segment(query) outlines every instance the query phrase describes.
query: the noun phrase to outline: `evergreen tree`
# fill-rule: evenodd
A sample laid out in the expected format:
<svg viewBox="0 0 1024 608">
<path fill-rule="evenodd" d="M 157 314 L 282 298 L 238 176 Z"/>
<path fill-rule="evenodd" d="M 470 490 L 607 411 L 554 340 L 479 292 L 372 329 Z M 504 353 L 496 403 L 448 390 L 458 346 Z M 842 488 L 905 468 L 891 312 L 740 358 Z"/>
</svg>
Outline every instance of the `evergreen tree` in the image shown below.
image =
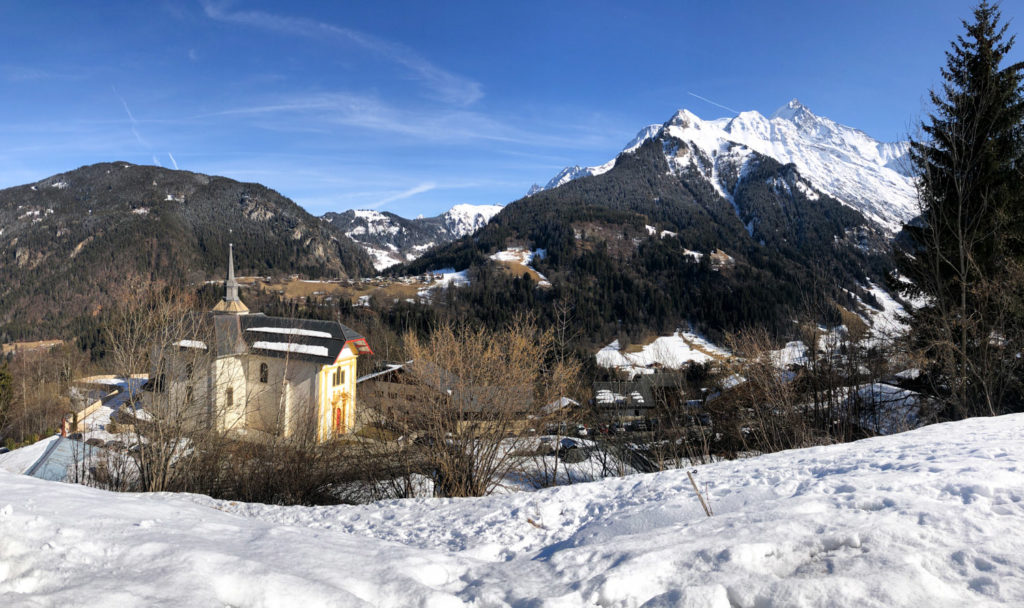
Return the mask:
<svg viewBox="0 0 1024 608">
<path fill-rule="evenodd" d="M 957 37 L 946 54 L 942 87 L 929 95 L 935 110 L 921 126 L 925 137 L 911 143 L 911 157 L 920 178 L 921 224 L 908 228 L 914 247 L 901 260 L 901 268 L 913 284 L 902 287 L 908 295 L 926 297 L 928 304 L 913 311 L 913 336 L 935 363 L 936 383 L 951 409 L 950 414 L 957 417 L 979 413 L 995 414 L 1004 409 L 1013 393 L 1017 372 L 1007 340 L 1022 320 L 1007 304 L 1014 285 L 1015 266 L 1021 254 L 1020 225 L 1024 181 L 1020 172 L 1024 164 L 1024 92 L 1022 86 L 1024 63 L 1002 66 L 1014 43 L 1014 36 L 1007 37 L 998 7 L 984 1 L 974 9 L 974 23 L 963 22 L 966 33 Z"/>
</svg>

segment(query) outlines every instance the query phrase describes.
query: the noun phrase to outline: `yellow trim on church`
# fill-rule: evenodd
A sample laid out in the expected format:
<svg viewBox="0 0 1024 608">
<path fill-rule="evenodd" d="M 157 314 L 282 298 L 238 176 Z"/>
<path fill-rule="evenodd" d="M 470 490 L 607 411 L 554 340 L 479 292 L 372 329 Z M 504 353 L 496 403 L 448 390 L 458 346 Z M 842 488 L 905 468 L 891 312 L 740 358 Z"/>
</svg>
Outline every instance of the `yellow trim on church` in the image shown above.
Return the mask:
<svg viewBox="0 0 1024 608">
<path fill-rule="evenodd" d="M 318 410 L 317 441 L 325 441 L 352 432 L 356 422 L 356 362 L 358 354 L 351 344 L 345 346 L 334 364 L 323 366 L 317 376 L 318 398 Z"/>
</svg>

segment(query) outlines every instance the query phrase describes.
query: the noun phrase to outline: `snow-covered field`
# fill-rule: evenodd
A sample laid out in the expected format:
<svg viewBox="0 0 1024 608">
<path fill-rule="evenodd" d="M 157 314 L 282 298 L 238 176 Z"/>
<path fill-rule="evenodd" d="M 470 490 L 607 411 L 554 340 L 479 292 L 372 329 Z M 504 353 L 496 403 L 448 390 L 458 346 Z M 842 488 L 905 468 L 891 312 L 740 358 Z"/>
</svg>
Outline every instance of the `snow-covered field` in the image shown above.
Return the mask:
<svg viewBox="0 0 1024 608">
<path fill-rule="evenodd" d="M 521 265 L 536 274 L 538 278 L 538 285 L 550 288 L 551 284 L 544 275 L 538 272 L 532 265 L 533 259 L 543 259 L 547 253 L 545 249 L 530 250 L 519 247 L 512 248 L 503 250 L 489 256 L 491 260 L 499 262 L 510 262 Z"/>
<path fill-rule="evenodd" d="M 1024 603 L 1024 414 L 931 426 L 900 435 L 702 466 L 696 470 L 697 483 L 707 486 L 714 517 L 705 516 L 683 470 L 476 499 L 390 501 L 368 505 L 309 508 L 225 503 L 194 495 L 125 495 L 0 473 L 0 606 L 185 606 L 701 606 L 967 606 Z"/>
<path fill-rule="evenodd" d="M 618 368 L 634 376 L 647 373 L 654 373 L 656 367 L 662 367 L 676 369 L 687 363 L 703 363 L 717 359 L 730 357 L 730 353 L 692 332 L 677 330 L 673 335 L 659 337 L 643 347 L 639 352 L 623 352 L 617 339 L 596 353 L 597 365 L 608 368 Z"/>
</svg>

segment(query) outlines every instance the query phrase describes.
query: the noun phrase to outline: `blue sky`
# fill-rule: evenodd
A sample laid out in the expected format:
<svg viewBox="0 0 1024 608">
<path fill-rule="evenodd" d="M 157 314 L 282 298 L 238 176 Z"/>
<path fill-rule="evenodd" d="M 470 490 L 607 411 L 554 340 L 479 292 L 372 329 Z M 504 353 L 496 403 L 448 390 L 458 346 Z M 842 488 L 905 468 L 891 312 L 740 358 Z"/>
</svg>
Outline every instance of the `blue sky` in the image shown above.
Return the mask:
<svg viewBox="0 0 1024 608">
<path fill-rule="evenodd" d="M 179 168 L 262 183 L 295 200 L 314 214 L 356 208 L 386 209 L 405 216 L 434 215 L 457 203 L 508 203 L 569 164 L 592 165 L 611 159 L 642 126 L 666 120 L 682 106 L 707 119 L 732 114 L 727 108 L 769 113 L 795 96 L 813 111 L 886 140 L 902 139 L 925 109 L 927 89 L 937 84 L 944 54 L 974 4 L 960 1 L 740 2 L 376 2 L 20 2 L 0 0 L 0 188 L 25 183 L 86 164 L 117 160 Z M 1024 3 L 1006 3 L 1002 10 L 1015 32 L 1024 22 Z"/>
</svg>

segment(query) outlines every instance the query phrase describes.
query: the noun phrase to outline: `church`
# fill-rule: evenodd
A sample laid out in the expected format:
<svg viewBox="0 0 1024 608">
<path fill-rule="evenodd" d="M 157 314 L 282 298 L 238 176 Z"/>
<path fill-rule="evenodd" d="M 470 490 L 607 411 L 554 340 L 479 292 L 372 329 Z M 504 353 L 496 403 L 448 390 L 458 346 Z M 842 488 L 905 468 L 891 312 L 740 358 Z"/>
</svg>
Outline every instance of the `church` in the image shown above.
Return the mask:
<svg viewBox="0 0 1024 608">
<path fill-rule="evenodd" d="M 350 328 L 337 322 L 267 316 L 261 313 L 251 313 L 238 296 L 239 284 L 234 275 L 233 247 L 229 246 L 229 264 L 225 298 L 195 326 L 203 328 L 188 339 L 177 339 L 172 346 L 154 357 L 154 373 L 149 392 L 156 412 L 160 401 L 188 405 L 206 425 L 255 438 L 274 436 L 321 442 L 352 432 L 356 424 L 356 364 L 358 356 L 372 353 L 365 338 Z"/>
</svg>

